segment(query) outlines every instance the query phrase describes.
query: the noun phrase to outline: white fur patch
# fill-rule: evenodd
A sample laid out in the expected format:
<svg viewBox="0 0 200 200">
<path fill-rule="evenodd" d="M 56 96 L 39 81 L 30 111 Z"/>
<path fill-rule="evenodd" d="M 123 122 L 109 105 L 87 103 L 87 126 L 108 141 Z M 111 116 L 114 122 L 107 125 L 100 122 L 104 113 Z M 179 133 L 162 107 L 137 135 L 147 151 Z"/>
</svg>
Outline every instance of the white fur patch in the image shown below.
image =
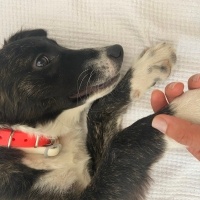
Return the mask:
<svg viewBox="0 0 200 200">
<path fill-rule="evenodd" d="M 200 89 L 197 89 L 193 90 L 189 90 L 179 97 L 178 97 L 170 104 L 170 108 L 175 112 L 175 116 L 189 121 L 198 124 L 200 124 Z"/>
<path fill-rule="evenodd" d="M 77 181 L 79 182 L 79 186 L 84 188 L 88 184 L 90 180 L 89 174 L 87 170 L 87 166 L 89 158 L 86 148 L 86 141 L 85 143 L 87 133 L 86 122 L 87 109 L 88 109 L 86 105 L 84 105 L 76 108 L 65 111 L 59 115 L 55 121 L 51 122 L 44 126 L 40 125 L 34 129 L 30 129 L 35 131 L 35 134 L 41 133 L 48 137 L 59 137 L 59 140 L 62 146 L 61 152 L 57 156 L 45 158 L 43 155 L 35 154 L 27 154 L 23 159 L 23 163 L 30 167 L 37 169 L 51 170 L 50 172 L 42 176 L 37 182 L 34 187 L 46 190 L 56 190 L 61 192 L 64 190 L 66 191 L 71 185 Z M 30 128 L 20 126 L 16 127 L 18 130 L 29 131 Z"/>
</svg>

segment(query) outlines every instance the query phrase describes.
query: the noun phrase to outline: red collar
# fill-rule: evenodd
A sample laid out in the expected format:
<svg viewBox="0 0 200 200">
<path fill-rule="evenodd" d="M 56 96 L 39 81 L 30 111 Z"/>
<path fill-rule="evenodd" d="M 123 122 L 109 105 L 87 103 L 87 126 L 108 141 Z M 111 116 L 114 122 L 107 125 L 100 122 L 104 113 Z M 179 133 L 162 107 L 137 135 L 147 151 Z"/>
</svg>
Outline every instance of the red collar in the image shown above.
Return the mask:
<svg viewBox="0 0 200 200">
<path fill-rule="evenodd" d="M 31 135 L 27 133 L 25 133 L 21 131 L 6 129 L 0 129 L 0 146 L 9 147 L 21 148 L 36 147 L 40 147 L 47 146 L 52 144 L 52 140 L 48 138 L 41 136 L 40 137 L 38 136 Z"/>
</svg>

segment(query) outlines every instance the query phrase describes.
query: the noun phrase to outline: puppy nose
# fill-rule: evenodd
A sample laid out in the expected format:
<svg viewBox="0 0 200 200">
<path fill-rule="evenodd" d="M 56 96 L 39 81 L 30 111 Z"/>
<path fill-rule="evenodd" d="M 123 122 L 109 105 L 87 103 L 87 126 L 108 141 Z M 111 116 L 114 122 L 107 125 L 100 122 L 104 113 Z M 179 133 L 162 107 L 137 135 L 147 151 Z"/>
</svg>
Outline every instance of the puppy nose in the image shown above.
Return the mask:
<svg viewBox="0 0 200 200">
<path fill-rule="evenodd" d="M 123 49 L 121 45 L 116 44 L 116 45 L 111 46 L 107 48 L 107 56 L 115 59 L 123 57 Z"/>
</svg>

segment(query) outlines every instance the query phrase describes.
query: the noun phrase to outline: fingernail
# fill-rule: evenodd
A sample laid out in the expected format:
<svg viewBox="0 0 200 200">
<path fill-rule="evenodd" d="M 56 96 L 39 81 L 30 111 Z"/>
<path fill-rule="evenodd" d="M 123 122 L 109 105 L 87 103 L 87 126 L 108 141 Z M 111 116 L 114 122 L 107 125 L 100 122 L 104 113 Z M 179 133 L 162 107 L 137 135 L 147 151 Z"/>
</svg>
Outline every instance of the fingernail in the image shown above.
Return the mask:
<svg viewBox="0 0 200 200">
<path fill-rule="evenodd" d="M 196 82 L 200 81 L 200 74 L 195 74 L 197 75 L 192 76 L 191 80 L 192 78 L 192 81 Z"/>
<path fill-rule="evenodd" d="M 163 119 L 159 117 L 155 117 L 152 122 L 152 127 L 153 127 L 163 133 L 166 133 L 167 127 L 167 122 Z"/>
<path fill-rule="evenodd" d="M 168 86 L 168 88 L 172 89 L 176 86 L 177 82 L 172 82 L 174 83 L 170 83 Z"/>
</svg>

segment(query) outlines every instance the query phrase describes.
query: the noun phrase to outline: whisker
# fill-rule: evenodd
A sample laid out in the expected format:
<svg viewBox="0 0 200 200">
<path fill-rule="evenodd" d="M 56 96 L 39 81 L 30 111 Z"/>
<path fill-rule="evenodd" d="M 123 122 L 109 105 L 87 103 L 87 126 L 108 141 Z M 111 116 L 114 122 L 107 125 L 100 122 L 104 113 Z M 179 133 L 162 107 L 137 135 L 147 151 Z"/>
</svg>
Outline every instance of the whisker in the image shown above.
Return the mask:
<svg viewBox="0 0 200 200">
<path fill-rule="evenodd" d="M 86 95 L 88 91 L 87 92 L 88 88 L 88 86 L 89 84 L 94 71 L 93 69 L 92 72 L 91 71 L 90 76 L 87 82 L 86 89 Z"/>
<path fill-rule="evenodd" d="M 78 88 L 78 82 L 82 74 L 89 70 L 90 69 L 87 69 L 82 72 L 81 73 L 78 78 L 77 81 L 77 90 Z"/>
<path fill-rule="evenodd" d="M 79 82 L 78 84 L 79 80 L 83 74 L 84 73 L 88 71 L 90 69 L 87 69 L 82 72 L 81 73 L 78 77 L 77 82 L 77 89 L 79 95 Z M 77 105 L 78 103 L 78 97 L 77 99 Z"/>
<path fill-rule="evenodd" d="M 82 84 L 84 80 L 89 74 L 86 74 L 82 79 L 78 88 L 77 99 L 77 105 L 78 103 L 78 98 L 80 89 Z"/>
</svg>

